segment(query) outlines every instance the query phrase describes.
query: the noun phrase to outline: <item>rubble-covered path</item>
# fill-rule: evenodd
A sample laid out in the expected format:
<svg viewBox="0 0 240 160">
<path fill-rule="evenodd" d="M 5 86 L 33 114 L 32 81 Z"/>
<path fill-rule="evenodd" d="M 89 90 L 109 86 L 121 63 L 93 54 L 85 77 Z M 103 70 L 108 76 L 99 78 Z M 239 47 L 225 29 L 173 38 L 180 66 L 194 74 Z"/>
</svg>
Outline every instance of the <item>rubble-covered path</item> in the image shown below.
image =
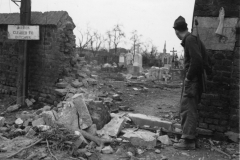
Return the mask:
<svg viewBox="0 0 240 160">
<path fill-rule="evenodd" d="M 177 131 L 179 129 L 175 128 L 176 133 L 169 132 L 161 128 L 149 128 L 145 125 L 141 125 L 141 120 L 148 121 L 148 116 L 154 116 L 167 123 L 166 127 L 177 120 L 173 120 L 178 110 L 181 92 L 181 82 L 170 83 L 166 85 L 162 83 L 136 79 L 127 80 L 125 79 L 113 80 L 110 75 L 104 78 L 104 75 L 98 74 L 98 84 L 94 92 L 91 92 L 90 97 L 94 94 L 99 102 L 103 101 L 109 109 L 111 113 L 111 121 L 105 125 L 103 129 L 96 131 L 96 127 L 92 131 L 87 129 L 86 131 L 96 137 L 90 140 L 87 138 L 89 143 L 85 144 L 85 138 L 75 142 L 75 138 L 70 136 L 70 132 L 66 132 L 60 128 L 54 128 L 50 130 L 44 125 L 38 125 L 43 123 L 51 126 L 53 120 L 45 119 L 46 114 L 53 115 L 57 112 L 61 113 L 65 113 L 69 118 L 57 121 L 64 123 L 70 119 L 81 118 L 81 113 L 71 117 L 75 110 L 69 110 L 69 107 L 49 106 L 47 104 L 37 103 L 30 108 L 20 108 L 13 112 L 5 112 L 9 104 L 12 100 L 5 97 L 1 97 L 0 108 L 0 112 L 5 119 L 0 130 L 0 141 L 5 145 L 0 144 L 0 158 L 10 156 L 25 147 L 30 146 L 41 138 L 45 139 L 38 144 L 21 152 L 12 158 L 16 160 L 24 159 L 33 160 L 43 159 L 44 160 L 61 160 L 79 159 L 102 160 L 195 160 L 211 160 L 238 159 L 239 155 L 239 144 L 228 141 L 221 141 L 213 140 L 208 137 L 201 137 L 199 143 L 201 147 L 193 151 L 183 151 L 174 149 L 172 144 L 177 141 L 180 135 Z M 96 136 L 106 139 L 113 137 L 114 141 L 108 141 L 112 143 L 103 146 L 97 144 Z M 31 126 L 24 124 L 29 122 L 23 115 L 29 113 L 34 116 L 35 120 L 31 122 Z M 73 102 L 74 106 L 82 107 L 84 103 L 81 97 L 76 98 Z M 38 127 L 38 131 L 32 129 L 34 125 Z M 76 123 L 71 122 L 75 127 L 79 127 Z M 158 123 L 156 119 L 153 119 L 153 123 Z M 58 143 L 59 138 L 64 143 Z M 46 130 L 46 132 L 39 132 L 39 130 Z M 76 144 L 79 149 L 73 148 Z M 102 125 L 101 121 L 97 125 Z M 133 122 L 137 119 L 138 123 Z M 89 91 L 89 88 L 84 88 Z M 45 129 L 40 127 L 45 126 Z M 71 102 L 69 104 L 71 109 Z M 82 127 L 87 128 L 83 125 Z"/>
</svg>

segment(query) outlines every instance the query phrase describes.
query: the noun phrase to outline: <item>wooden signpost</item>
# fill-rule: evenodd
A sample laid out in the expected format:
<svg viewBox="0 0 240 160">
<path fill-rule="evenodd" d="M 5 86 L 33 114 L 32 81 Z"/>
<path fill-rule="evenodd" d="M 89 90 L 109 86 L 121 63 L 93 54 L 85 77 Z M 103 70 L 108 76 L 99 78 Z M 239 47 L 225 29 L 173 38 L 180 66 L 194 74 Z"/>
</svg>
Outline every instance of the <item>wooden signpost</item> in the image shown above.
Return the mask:
<svg viewBox="0 0 240 160">
<path fill-rule="evenodd" d="M 39 27 L 37 30 L 37 26 L 29 26 L 31 22 L 31 0 L 22 0 L 21 2 L 20 15 L 20 25 L 9 25 L 8 28 L 9 33 L 8 38 L 11 39 L 18 39 L 19 41 L 19 47 L 20 45 L 18 60 L 18 68 L 17 89 L 17 104 L 22 105 L 24 105 L 25 100 L 27 96 L 28 87 L 27 82 L 27 59 L 28 45 L 28 41 L 26 40 L 39 39 Z"/>
</svg>

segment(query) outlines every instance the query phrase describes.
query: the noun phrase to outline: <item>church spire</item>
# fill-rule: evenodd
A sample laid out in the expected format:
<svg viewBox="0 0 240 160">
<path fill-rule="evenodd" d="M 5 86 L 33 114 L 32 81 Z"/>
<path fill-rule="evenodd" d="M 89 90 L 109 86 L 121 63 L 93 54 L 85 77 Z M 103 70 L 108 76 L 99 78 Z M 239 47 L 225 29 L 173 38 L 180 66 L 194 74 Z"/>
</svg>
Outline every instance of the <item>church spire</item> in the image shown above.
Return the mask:
<svg viewBox="0 0 240 160">
<path fill-rule="evenodd" d="M 165 42 L 163 52 L 164 53 L 166 53 L 166 40 Z"/>
</svg>

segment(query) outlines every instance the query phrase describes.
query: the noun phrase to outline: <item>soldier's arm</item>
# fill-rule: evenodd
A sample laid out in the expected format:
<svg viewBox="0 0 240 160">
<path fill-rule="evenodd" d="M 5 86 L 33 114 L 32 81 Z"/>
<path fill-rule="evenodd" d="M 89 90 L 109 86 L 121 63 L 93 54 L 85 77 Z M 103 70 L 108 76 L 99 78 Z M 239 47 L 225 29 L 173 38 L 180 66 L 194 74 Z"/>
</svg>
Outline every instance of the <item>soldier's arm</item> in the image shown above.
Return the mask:
<svg viewBox="0 0 240 160">
<path fill-rule="evenodd" d="M 191 36 L 192 37 L 187 38 L 186 41 L 186 46 L 189 52 L 190 56 L 190 63 L 188 71 L 186 76 L 188 80 L 191 80 L 201 73 L 202 69 L 202 62 L 203 64 L 201 52 L 197 42 L 196 38 Z"/>
</svg>

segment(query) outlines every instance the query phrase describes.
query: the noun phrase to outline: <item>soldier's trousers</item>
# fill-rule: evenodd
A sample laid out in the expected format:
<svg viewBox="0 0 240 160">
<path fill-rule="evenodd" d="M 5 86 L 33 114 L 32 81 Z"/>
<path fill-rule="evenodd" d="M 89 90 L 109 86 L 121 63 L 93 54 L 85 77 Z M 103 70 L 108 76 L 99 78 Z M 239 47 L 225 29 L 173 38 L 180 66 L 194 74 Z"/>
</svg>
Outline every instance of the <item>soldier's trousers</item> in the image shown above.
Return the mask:
<svg viewBox="0 0 240 160">
<path fill-rule="evenodd" d="M 181 123 L 182 131 L 182 137 L 180 138 L 189 139 L 195 139 L 195 138 L 197 134 L 196 130 L 198 121 L 197 106 L 199 102 L 200 98 L 199 97 L 200 93 L 199 92 L 199 83 L 197 79 L 197 77 L 195 80 L 189 81 L 186 80 L 184 85 L 184 89 L 183 96 L 181 101 L 180 112 Z"/>
</svg>

